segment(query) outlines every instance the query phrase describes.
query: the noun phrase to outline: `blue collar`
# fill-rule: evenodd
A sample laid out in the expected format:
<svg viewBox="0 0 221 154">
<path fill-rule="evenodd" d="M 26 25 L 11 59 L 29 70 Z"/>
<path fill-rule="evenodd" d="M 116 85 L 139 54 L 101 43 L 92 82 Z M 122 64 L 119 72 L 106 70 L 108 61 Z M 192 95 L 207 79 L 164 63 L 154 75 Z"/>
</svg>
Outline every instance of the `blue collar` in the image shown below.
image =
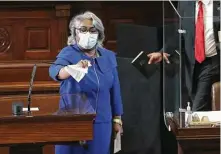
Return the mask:
<svg viewBox="0 0 221 154">
<path fill-rule="evenodd" d="M 71 45 L 75 50 L 76 51 L 82 54 L 83 57 L 84 55 L 84 58 L 91 59 L 93 58 L 89 57 L 82 52 L 82 51 L 77 44 L 73 44 L 75 45 Z M 104 48 L 98 47 L 95 49 L 99 52 L 100 56 L 97 58 L 99 58 L 105 55 Z"/>
</svg>

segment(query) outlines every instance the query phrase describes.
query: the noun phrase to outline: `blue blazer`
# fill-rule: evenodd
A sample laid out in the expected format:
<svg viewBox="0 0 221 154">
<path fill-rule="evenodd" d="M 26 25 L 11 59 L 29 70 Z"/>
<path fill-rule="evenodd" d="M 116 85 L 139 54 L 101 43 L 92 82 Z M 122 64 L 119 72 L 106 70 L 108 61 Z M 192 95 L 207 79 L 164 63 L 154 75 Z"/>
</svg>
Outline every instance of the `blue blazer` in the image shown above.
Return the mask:
<svg viewBox="0 0 221 154">
<path fill-rule="evenodd" d="M 117 69 L 117 64 L 116 60 L 115 53 L 107 49 L 98 47 L 97 49 L 100 55 L 99 57 L 94 59 L 87 56 L 83 53 L 77 45 L 73 45 L 63 48 L 57 56 L 55 62 L 50 66 L 49 71 L 50 76 L 55 80 L 60 82 L 60 92 L 61 96 L 60 101 L 60 109 L 72 109 L 74 112 L 82 114 L 91 113 L 97 112 L 96 113 L 95 123 L 106 122 L 110 122 L 113 116 L 120 116 L 123 114 L 122 99 L 121 100 L 120 86 Z M 88 68 L 88 72 L 80 82 L 78 82 L 73 78 L 71 76 L 67 79 L 62 81 L 57 79 L 57 76 L 61 68 L 68 65 L 77 64 L 81 60 L 88 60 L 91 62 L 92 66 Z"/>
</svg>

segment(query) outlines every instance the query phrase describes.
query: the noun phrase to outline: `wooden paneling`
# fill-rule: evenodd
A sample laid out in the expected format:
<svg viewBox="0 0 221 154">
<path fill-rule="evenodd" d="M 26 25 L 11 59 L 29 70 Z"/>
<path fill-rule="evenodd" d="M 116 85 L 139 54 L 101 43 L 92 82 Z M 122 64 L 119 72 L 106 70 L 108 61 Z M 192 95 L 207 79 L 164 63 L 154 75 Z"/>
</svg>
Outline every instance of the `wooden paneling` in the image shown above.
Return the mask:
<svg viewBox="0 0 221 154">
<path fill-rule="evenodd" d="M 12 59 L 12 55 L 13 51 L 12 53 L 13 47 L 14 49 L 13 42 L 14 42 L 12 37 L 11 37 L 13 33 L 13 26 L 9 23 L 11 22 L 6 22 L 4 26 L 2 26 L 1 22 L 0 25 L 0 59 Z"/>
<path fill-rule="evenodd" d="M 42 2 L 43 3 L 17 2 L 1 2 L 0 7 L 0 106 L 1 104 L 0 113 L 0 117 L 11 115 L 12 109 L 12 103 L 17 102 L 23 102 L 25 107 L 27 104 L 27 97 L 31 75 L 34 64 L 37 64 L 37 70 L 34 82 L 31 108 L 32 107 L 39 107 L 40 111 L 34 113 L 35 115 L 46 114 L 53 114 L 58 108 L 59 98 L 60 98 L 58 93 L 59 83 L 55 83 L 49 76 L 48 68 L 49 68 L 51 60 L 53 60 L 60 50 L 66 44 L 67 36 L 67 30 L 68 18 L 70 14 L 70 5 Z M 44 154 L 50 154 L 54 153 L 54 146 L 44 146 Z M 10 150 L 6 147 L 0 147 L 0 154 L 8 154 Z"/>
<path fill-rule="evenodd" d="M 25 49 L 25 59 L 36 59 L 38 60 L 48 58 L 49 60 L 51 53 L 52 49 L 51 48 L 53 42 L 55 42 L 56 41 L 52 40 L 55 36 L 52 35 L 56 33 L 55 29 L 56 30 L 53 26 L 52 22 L 51 22 L 47 20 L 40 20 L 36 22 L 37 21 L 26 20 L 25 30 L 24 35 Z"/>
<path fill-rule="evenodd" d="M 28 92 L 30 84 L 29 82 L 1 82 L 0 85 L 0 93 L 1 95 L 8 94 L 14 94 L 15 90 L 16 91 L 16 95 L 21 94 L 29 93 Z M 36 94 L 43 93 L 55 93 L 59 91 L 59 86 L 61 85 L 57 82 L 53 81 L 35 81 L 33 85 L 32 93 L 38 93 Z"/>
<path fill-rule="evenodd" d="M 41 4 L 35 6 L 37 7 L 32 6 L 31 12 L 28 7 L 22 6 L 12 9 L 10 5 L 1 6 L 0 15 L 0 51 L 0 59 L 5 60 L 44 60 L 53 59 L 57 53 L 62 47 L 60 44 L 64 45 L 66 43 L 67 33 L 67 29 L 68 17 L 70 10 L 70 5 L 60 5 L 52 4 L 47 6 L 40 7 Z M 9 7 L 10 11 L 7 9 Z"/>
<path fill-rule="evenodd" d="M 32 100 L 31 107 L 39 107 L 39 111 L 34 112 L 34 115 L 48 114 L 52 114 L 58 110 L 59 105 L 59 101 L 60 97 L 59 94 L 33 94 L 32 96 Z M 0 108 L 0 117 L 12 115 L 12 103 L 21 102 L 24 104 L 24 107 L 27 107 L 27 95 L 13 95 L 11 96 L 1 96 L 0 101 L 0 106 L 4 107 L 2 108 Z"/>
<path fill-rule="evenodd" d="M 11 42 L 10 35 L 12 34 L 12 30 L 11 26 L 5 26 L 4 28 L 0 28 L 0 45 L 1 43 L 0 49 L 0 53 L 4 53 L 8 51 L 9 50 L 11 46 Z"/>
<path fill-rule="evenodd" d="M 30 26 L 32 27 L 26 27 L 25 36 L 26 39 L 28 39 L 24 42 L 27 42 L 26 51 L 27 52 L 49 52 L 50 50 L 50 32 L 50 28 L 46 26 L 47 27 L 39 27 L 41 26 L 36 27 Z"/>
<path fill-rule="evenodd" d="M 50 62 L 42 62 L 39 60 L 40 61 L 26 62 L 18 61 L 17 63 L 15 62 L 0 62 L 0 82 L 29 82 L 30 80 L 32 71 L 34 64 L 37 64 L 37 68 L 36 72 L 35 81 L 52 81 L 52 80 L 49 76 L 49 68 L 50 64 L 47 64 Z M 0 85 L 2 84 L 4 83 L 0 83 Z"/>
</svg>

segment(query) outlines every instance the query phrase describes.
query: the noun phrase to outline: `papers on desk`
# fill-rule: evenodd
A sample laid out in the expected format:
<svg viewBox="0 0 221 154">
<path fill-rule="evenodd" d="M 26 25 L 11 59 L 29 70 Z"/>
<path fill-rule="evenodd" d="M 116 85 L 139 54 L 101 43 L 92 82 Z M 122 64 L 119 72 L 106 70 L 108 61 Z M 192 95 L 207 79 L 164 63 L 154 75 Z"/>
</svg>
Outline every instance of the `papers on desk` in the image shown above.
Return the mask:
<svg viewBox="0 0 221 154">
<path fill-rule="evenodd" d="M 202 125 L 206 125 L 210 126 L 208 125 L 220 126 L 221 118 L 221 111 L 198 111 L 200 112 L 195 112 L 191 113 L 191 118 L 190 125 L 194 125 L 195 126 L 200 125 L 198 126 Z M 186 112 L 185 117 L 185 121 L 187 122 L 188 115 Z"/>
<path fill-rule="evenodd" d="M 120 151 L 121 151 L 121 131 L 119 131 L 116 135 L 116 137 L 114 141 L 114 154 Z"/>
<path fill-rule="evenodd" d="M 83 68 L 79 65 L 75 64 L 77 65 L 69 65 L 65 67 L 64 66 L 65 71 L 66 71 L 78 82 L 80 82 L 82 80 L 86 73 L 88 73 L 88 67 L 84 68 Z M 92 66 L 89 62 L 89 67 Z"/>
</svg>

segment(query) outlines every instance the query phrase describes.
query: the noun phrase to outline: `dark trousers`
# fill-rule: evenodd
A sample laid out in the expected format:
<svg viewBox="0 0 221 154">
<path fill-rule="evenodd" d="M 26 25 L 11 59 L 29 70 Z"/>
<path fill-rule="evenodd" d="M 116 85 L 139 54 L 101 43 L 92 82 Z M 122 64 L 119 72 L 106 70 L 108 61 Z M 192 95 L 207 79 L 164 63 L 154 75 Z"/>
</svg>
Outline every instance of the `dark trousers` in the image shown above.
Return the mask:
<svg viewBox="0 0 221 154">
<path fill-rule="evenodd" d="M 212 84 L 215 82 L 220 81 L 220 63 L 219 58 L 221 58 L 217 55 L 212 57 L 207 58 L 201 63 L 196 62 L 193 75 L 193 79 L 192 96 L 191 95 L 192 103 L 192 110 L 195 111 L 210 111 L 211 109 L 211 101 L 212 97 L 211 96 L 211 92 Z"/>
</svg>

